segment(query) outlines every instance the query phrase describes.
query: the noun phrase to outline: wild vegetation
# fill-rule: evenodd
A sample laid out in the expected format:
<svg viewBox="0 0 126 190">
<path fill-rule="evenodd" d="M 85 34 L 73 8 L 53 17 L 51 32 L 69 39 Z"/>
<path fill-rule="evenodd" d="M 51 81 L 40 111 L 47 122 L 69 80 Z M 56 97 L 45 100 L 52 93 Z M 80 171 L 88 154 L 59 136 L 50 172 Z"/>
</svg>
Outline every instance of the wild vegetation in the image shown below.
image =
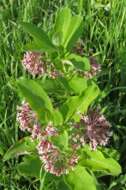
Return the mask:
<svg viewBox="0 0 126 190">
<path fill-rule="evenodd" d="M 125 99 L 126 83 L 126 49 L 126 31 L 125 27 L 126 21 L 126 1 L 122 0 L 118 1 L 114 0 L 89 0 L 79 1 L 71 0 L 65 1 L 51 0 L 27 0 L 29 1 L 21 0 L 0 0 L 0 28 L 1 32 L 0 39 L 0 86 L 1 84 L 0 108 L 0 189 L 9 190 L 30 189 L 51 190 L 55 189 L 90 190 L 98 189 L 113 190 L 125 190 L 126 186 L 125 145 L 126 141 L 125 134 L 126 131 L 125 126 L 126 103 Z M 32 114 L 32 125 L 42 125 L 41 132 L 47 135 L 44 140 L 54 144 L 50 146 L 53 155 L 58 153 L 56 147 L 63 151 L 62 156 L 61 163 L 65 165 L 65 170 L 58 171 L 41 168 L 42 162 L 37 158 L 37 163 L 35 155 L 39 155 L 42 160 L 44 159 L 41 147 L 40 139 L 35 140 L 35 131 L 22 123 L 22 111 L 21 102 L 25 99 L 30 104 L 22 103 L 26 110 L 25 114 Z M 66 167 L 70 162 L 72 150 L 70 146 L 72 134 L 76 134 L 79 125 L 79 134 L 81 135 L 81 127 L 86 125 L 84 138 L 79 141 L 79 148 L 73 158 L 71 167 Z M 71 8 L 72 16 L 77 15 L 77 21 L 73 20 L 76 30 L 76 37 L 71 39 L 72 33 L 66 34 L 66 30 Z M 90 124 L 97 131 L 96 125 L 104 126 L 104 130 L 100 131 L 97 135 L 90 133 Z M 28 59 L 32 60 L 33 55 L 37 61 L 36 67 L 27 66 Z M 45 41 L 45 47 L 41 41 L 39 31 L 40 27 L 42 31 L 47 31 L 43 34 Z M 29 53 L 38 50 L 40 54 Z M 45 34 L 52 40 L 51 45 Z M 32 141 L 28 136 L 32 132 Z M 33 154 L 22 155 L 27 152 Z M 33 42 L 34 38 L 38 43 Z M 38 153 L 36 150 L 36 145 L 38 148 Z M 95 117 L 95 121 L 91 118 Z M 105 147 L 98 145 L 106 145 Z M 32 41 L 33 44 L 28 44 Z M 101 160 L 98 164 L 95 163 Z M 40 106 L 43 101 L 45 102 Z"/>
</svg>

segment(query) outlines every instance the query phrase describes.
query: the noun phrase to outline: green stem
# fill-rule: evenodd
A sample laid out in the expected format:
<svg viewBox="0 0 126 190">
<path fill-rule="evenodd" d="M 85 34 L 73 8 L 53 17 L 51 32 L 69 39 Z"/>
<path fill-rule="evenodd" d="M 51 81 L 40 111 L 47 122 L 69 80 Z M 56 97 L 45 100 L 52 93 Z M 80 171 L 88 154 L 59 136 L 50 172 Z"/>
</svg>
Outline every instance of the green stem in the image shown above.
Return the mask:
<svg viewBox="0 0 126 190">
<path fill-rule="evenodd" d="M 78 13 L 81 15 L 83 8 L 83 0 L 78 0 Z"/>
<path fill-rule="evenodd" d="M 40 189 L 38 190 L 44 190 L 44 183 L 46 175 L 46 172 L 44 172 L 43 176 L 42 173 L 43 172 L 41 167 L 40 176 Z"/>
</svg>

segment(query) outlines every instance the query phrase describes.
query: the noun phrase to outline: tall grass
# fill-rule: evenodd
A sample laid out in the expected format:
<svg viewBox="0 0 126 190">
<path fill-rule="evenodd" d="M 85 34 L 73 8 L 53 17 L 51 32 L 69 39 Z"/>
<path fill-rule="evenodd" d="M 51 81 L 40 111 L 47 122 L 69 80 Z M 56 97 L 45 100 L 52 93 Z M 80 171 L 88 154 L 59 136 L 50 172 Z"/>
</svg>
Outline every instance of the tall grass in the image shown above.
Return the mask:
<svg viewBox="0 0 126 190">
<path fill-rule="evenodd" d="M 99 86 L 104 90 L 103 97 L 101 100 L 103 110 L 105 110 L 109 118 L 113 124 L 113 128 L 114 134 L 112 138 L 111 145 L 120 151 L 120 161 L 124 167 L 122 172 L 126 173 L 126 168 L 124 164 L 126 160 L 125 155 L 126 150 L 125 145 L 126 139 L 124 134 L 126 131 L 125 126 L 126 120 L 125 116 L 126 112 L 126 102 L 125 98 L 126 86 L 126 35 L 126 1 L 124 0 L 116 1 L 118 0 L 84 0 L 82 5 L 82 1 L 70 0 L 19 0 L 1 0 L 0 3 L 0 156 L 0 189 L 9 190 L 37 189 L 37 182 L 24 179 L 17 174 L 16 165 L 19 160 L 15 159 L 5 163 L 2 160 L 2 156 L 11 145 L 20 138 L 22 134 L 19 134 L 18 127 L 16 123 L 16 106 L 19 101 L 15 92 L 16 87 L 14 82 L 18 77 L 22 75 L 21 60 L 22 53 L 24 52 L 23 45 L 29 38 L 28 36 L 24 34 L 20 26 L 21 21 L 33 22 L 38 25 L 42 25 L 45 30 L 50 27 L 50 23 L 54 18 L 54 13 L 63 5 L 67 4 L 72 7 L 74 11 L 80 11 L 81 11 L 84 16 L 84 27 L 82 39 L 84 44 L 84 53 L 88 55 L 92 54 L 96 56 L 98 61 L 102 66 L 102 71 L 99 77 Z M 107 185 L 108 187 L 112 180 L 117 180 L 112 178 Z M 80 9 L 78 10 L 78 2 L 80 2 Z M 119 185 L 118 190 L 123 189 Z"/>
</svg>

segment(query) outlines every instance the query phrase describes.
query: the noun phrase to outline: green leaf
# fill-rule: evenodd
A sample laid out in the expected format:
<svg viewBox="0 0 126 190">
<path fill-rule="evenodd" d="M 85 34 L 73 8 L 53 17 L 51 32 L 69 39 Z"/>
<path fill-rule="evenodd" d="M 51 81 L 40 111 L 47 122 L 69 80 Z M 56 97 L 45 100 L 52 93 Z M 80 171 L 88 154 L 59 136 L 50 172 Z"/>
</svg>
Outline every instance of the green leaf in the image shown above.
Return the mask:
<svg viewBox="0 0 126 190">
<path fill-rule="evenodd" d="M 60 111 L 62 114 L 65 121 L 67 121 L 71 118 L 72 118 L 77 121 L 81 120 L 80 119 L 80 114 L 77 113 L 85 113 L 87 110 L 89 106 L 92 102 L 98 95 L 99 94 L 99 90 L 97 86 L 94 82 L 89 82 L 91 83 L 87 84 L 88 86 L 89 87 L 85 89 L 79 96 L 75 96 L 68 98 L 68 100 L 60 107 Z"/>
<path fill-rule="evenodd" d="M 59 78 L 54 79 L 56 80 L 48 78 L 42 81 L 41 80 L 42 87 L 43 85 L 44 90 L 51 94 L 54 93 L 52 94 L 57 93 L 59 96 L 59 94 L 63 94 L 62 95 L 66 93 L 66 92 L 70 92 L 71 89 L 69 85 L 67 80 L 66 79 L 62 77 L 57 77 Z"/>
<path fill-rule="evenodd" d="M 52 137 L 51 139 L 55 145 L 59 147 L 61 150 L 65 150 L 68 149 L 68 137 L 69 139 L 67 131 L 65 130 L 57 136 L 56 137 Z"/>
<path fill-rule="evenodd" d="M 22 161 L 19 165 L 18 163 L 17 169 L 20 174 L 21 175 L 30 177 L 34 177 L 39 178 L 40 174 L 40 172 L 42 164 L 38 156 L 32 155 L 28 155 L 23 158 L 23 163 Z"/>
<path fill-rule="evenodd" d="M 80 166 L 76 166 L 73 171 L 72 171 L 67 175 L 64 177 L 67 185 L 69 186 L 71 190 L 97 190 L 96 183 L 93 176 L 90 175 L 84 167 Z"/>
<path fill-rule="evenodd" d="M 75 44 L 78 39 L 81 35 L 82 31 L 82 20 L 83 20 L 82 16 L 78 15 L 74 16 L 71 18 L 71 21 L 68 28 L 66 38 L 64 43 L 64 47 L 68 49 L 71 49 Z"/>
<path fill-rule="evenodd" d="M 89 71 L 90 69 L 90 63 L 88 58 L 79 56 L 79 55 L 74 54 L 70 54 L 67 58 L 70 60 L 71 60 L 72 63 L 76 69 L 84 71 Z"/>
<path fill-rule="evenodd" d="M 62 32 L 56 32 L 58 33 L 54 33 L 52 36 L 52 42 L 56 47 L 57 45 L 57 47 L 61 45 L 62 40 L 63 36 L 62 38 L 63 35 Z"/>
<path fill-rule="evenodd" d="M 79 104 L 76 112 L 73 117 L 76 121 L 79 121 L 80 119 L 80 114 L 77 113 L 86 113 L 88 108 L 92 102 L 96 99 L 100 92 L 100 91 L 97 85 L 92 81 L 88 81 L 87 85 L 88 87 L 83 93 L 83 101 L 82 99 L 80 106 Z"/>
<path fill-rule="evenodd" d="M 78 94 L 82 93 L 87 87 L 87 79 L 83 77 L 83 78 L 78 76 L 74 76 L 70 81 L 69 79 L 69 85 L 74 92 Z"/>
<path fill-rule="evenodd" d="M 82 96 L 75 96 L 68 98 L 68 99 L 62 106 L 61 104 L 60 111 L 62 114 L 65 121 L 67 121 L 71 118 L 74 113 L 76 113 L 78 106 L 81 104 Z"/>
<path fill-rule="evenodd" d="M 39 52 L 43 52 L 43 50 L 41 48 L 41 44 L 37 43 L 34 39 L 33 41 L 25 45 L 24 46 L 24 50 L 27 51 L 27 50 L 30 51 Z"/>
<path fill-rule="evenodd" d="M 66 8 L 62 8 L 61 11 L 60 9 L 57 15 L 56 22 L 54 28 L 55 34 L 54 32 L 55 36 L 57 34 L 59 37 L 59 45 L 62 45 L 63 44 L 66 37 L 68 28 L 70 24 L 72 15 L 71 13 L 71 9 L 67 8 L 69 7 L 64 7 Z"/>
<path fill-rule="evenodd" d="M 29 33 L 34 39 L 37 43 L 41 50 L 49 52 L 51 52 L 55 51 L 55 45 L 54 47 L 50 40 L 47 34 L 43 30 L 32 24 L 28 23 L 22 23 L 22 25 L 25 31 Z"/>
<path fill-rule="evenodd" d="M 121 168 L 117 161 L 116 161 L 112 158 L 105 158 L 101 151 L 97 150 L 98 151 L 93 151 L 87 146 L 85 146 L 83 150 L 82 165 L 88 167 L 94 171 L 102 171 L 106 173 L 107 174 L 115 176 L 120 174 L 121 172 Z"/>
<path fill-rule="evenodd" d="M 29 102 L 30 105 L 34 111 L 36 111 L 40 119 L 42 120 L 47 117 L 47 118 L 51 116 L 50 115 L 53 111 L 53 107 L 50 99 L 46 93 L 43 89 L 41 85 L 37 82 L 36 81 L 22 78 L 23 79 L 19 79 L 17 84 L 18 84 L 19 89 L 25 98 L 27 102 Z"/>
<path fill-rule="evenodd" d="M 55 126 L 59 126 L 63 124 L 63 118 L 62 114 L 58 111 L 60 110 L 54 110 L 53 115 L 53 122 Z"/>
<path fill-rule="evenodd" d="M 5 154 L 3 158 L 4 161 L 6 161 L 16 156 L 20 155 L 29 154 L 31 152 L 35 151 L 36 147 L 36 145 L 35 141 L 33 142 L 30 137 L 26 137 L 22 139 L 15 143 L 15 144 L 11 146 Z"/>
</svg>

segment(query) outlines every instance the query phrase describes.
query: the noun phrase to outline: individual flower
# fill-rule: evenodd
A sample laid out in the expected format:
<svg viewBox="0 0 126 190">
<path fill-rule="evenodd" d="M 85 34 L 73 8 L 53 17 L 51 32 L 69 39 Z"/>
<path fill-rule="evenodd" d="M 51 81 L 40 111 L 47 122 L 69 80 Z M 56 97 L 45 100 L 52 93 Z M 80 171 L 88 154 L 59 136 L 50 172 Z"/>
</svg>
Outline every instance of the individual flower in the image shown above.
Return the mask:
<svg viewBox="0 0 126 190">
<path fill-rule="evenodd" d="M 81 122 L 86 126 L 85 133 L 85 138 L 89 141 L 92 148 L 93 149 L 95 150 L 97 146 L 97 145 L 101 145 L 105 146 L 108 142 L 109 138 L 109 129 L 111 125 L 110 124 L 102 114 L 101 114 L 97 111 L 90 111 L 88 115 L 87 116 L 83 116 Z"/>
<path fill-rule="evenodd" d="M 40 139 L 42 135 L 41 128 L 40 130 L 40 125 L 38 124 L 34 124 L 32 130 L 32 132 L 31 136 L 33 140 L 36 139 Z"/>
<path fill-rule="evenodd" d="M 48 136 L 54 136 L 58 135 L 58 133 L 57 129 L 53 127 L 51 123 L 49 123 L 45 130 L 45 134 Z"/>
<path fill-rule="evenodd" d="M 40 75 L 44 73 L 44 69 L 43 62 L 41 60 L 41 54 L 36 52 L 34 52 L 28 51 L 30 52 L 26 52 L 22 61 L 22 64 L 25 69 L 34 76 L 36 75 Z"/>
<path fill-rule="evenodd" d="M 68 162 L 69 166 L 70 167 L 74 168 L 74 166 L 78 163 L 79 157 L 78 155 L 74 153 L 74 155 L 73 153 Z"/>
<path fill-rule="evenodd" d="M 74 151 L 75 150 L 76 150 L 84 146 L 85 145 L 85 141 L 83 133 L 78 133 L 77 131 L 71 134 L 71 145 Z"/>
<path fill-rule="evenodd" d="M 30 132 L 32 131 L 32 127 L 34 123 L 35 119 L 36 121 L 36 116 L 35 114 L 30 107 L 28 103 L 24 102 L 23 101 L 22 105 L 17 107 L 17 121 L 18 121 L 20 125 L 20 129 L 23 131 L 27 131 L 26 130 Z"/>
</svg>

